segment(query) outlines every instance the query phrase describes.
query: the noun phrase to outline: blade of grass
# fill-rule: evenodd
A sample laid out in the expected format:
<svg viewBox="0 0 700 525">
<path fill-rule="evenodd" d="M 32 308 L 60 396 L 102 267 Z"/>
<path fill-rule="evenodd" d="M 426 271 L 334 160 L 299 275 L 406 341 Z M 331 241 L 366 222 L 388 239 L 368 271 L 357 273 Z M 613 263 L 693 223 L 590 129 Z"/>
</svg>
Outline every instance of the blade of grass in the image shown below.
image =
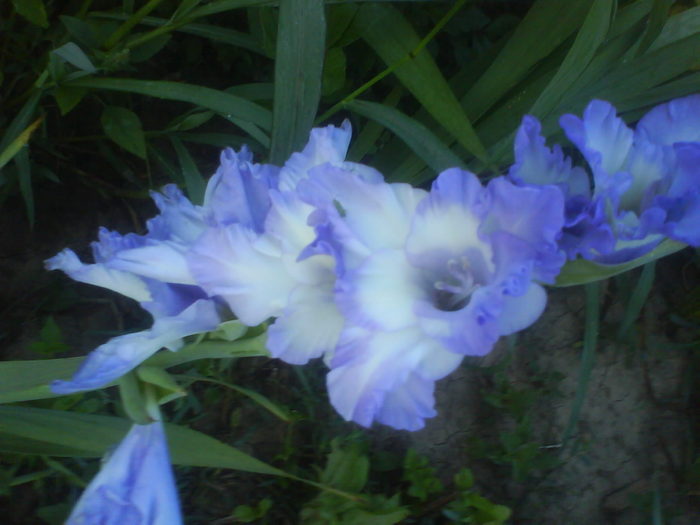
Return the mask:
<svg viewBox="0 0 700 525">
<path fill-rule="evenodd" d="M 31 177 L 31 171 L 28 150 L 26 145 L 15 155 L 15 162 L 17 170 L 20 192 L 25 204 L 29 225 L 33 228 L 35 217 L 35 207 L 32 184 Z"/>
<path fill-rule="evenodd" d="M 201 86 L 183 83 L 167 81 L 155 81 L 115 78 L 94 78 L 90 77 L 75 80 L 64 84 L 68 86 L 136 93 L 163 99 L 187 102 L 206 108 L 211 109 L 229 118 L 238 118 L 255 124 L 266 130 L 270 130 L 272 126 L 272 116 L 269 110 L 245 99 L 225 92 Z"/>
<path fill-rule="evenodd" d="M 637 55 L 644 54 L 647 50 L 660 34 L 668 18 L 670 8 L 675 0 L 654 0 L 650 12 L 647 26 L 637 49 Z"/>
<path fill-rule="evenodd" d="M 354 100 L 346 104 L 347 109 L 358 113 L 381 124 L 393 132 L 408 144 L 410 148 L 434 170 L 438 173 L 450 167 L 464 166 L 463 162 L 443 143 L 429 130 L 420 123 L 395 109 L 378 103 Z M 402 179 L 401 182 L 411 182 Z"/>
<path fill-rule="evenodd" d="M 599 329 L 600 304 L 600 283 L 597 281 L 584 286 L 586 296 L 585 311 L 585 323 L 583 345 L 577 387 L 569 418 L 562 437 L 562 445 L 560 451 L 564 451 L 577 426 L 586 396 L 594 363 Z"/>
<path fill-rule="evenodd" d="M 273 164 L 282 164 L 295 151 L 300 150 L 307 141 L 313 124 L 321 94 L 321 84 L 325 45 L 325 16 L 323 0 L 286 0 L 280 4 L 275 65 L 275 82 L 273 118 L 273 126 L 271 139 L 270 160 Z"/>
<path fill-rule="evenodd" d="M 41 123 L 44 117 L 39 117 L 19 134 L 5 149 L 0 152 L 0 169 L 8 163 L 28 142 L 31 135 Z"/>
<path fill-rule="evenodd" d="M 640 314 L 645 304 L 652 287 L 655 276 L 655 267 L 656 261 L 653 261 L 643 266 L 642 270 L 637 283 L 630 297 L 625 310 L 625 314 L 618 330 L 617 338 L 621 340 L 625 339 L 629 331 Z"/>
<path fill-rule="evenodd" d="M 267 410 L 281 420 L 290 423 L 291 419 L 287 411 L 273 402 L 265 396 L 255 391 L 227 382 L 210 378 L 183 374 L 177 374 L 175 378 L 185 379 L 195 381 L 201 381 L 219 385 L 235 391 L 249 398 Z"/>
<path fill-rule="evenodd" d="M 487 163 L 486 150 L 475 132 L 469 119 L 461 107 L 451 88 L 425 47 L 460 8 L 464 6 L 467 0 L 459 0 L 453 6 L 424 39 L 419 38 L 410 24 L 397 9 L 389 5 L 371 4 L 361 7 L 357 14 L 357 22 L 361 28 L 362 37 L 382 59 L 405 87 L 413 94 L 437 122 L 452 134 L 455 139 L 471 154 Z"/>
<path fill-rule="evenodd" d="M 529 113 L 542 118 L 555 107 L 564 94 L 570 89 L 593 58 L 596 52 L 605 39 L 615 10 L 615 2 L 611 0 L 595 0 L 592 5 L 583 23 L 574 42 L 558 70 L 550 82 L 530 109 Z"/>
<path fill-rule="evenodd" d="M 460 100 L 468 116 L 475 120 L 483 115 L 506 93 L 517 86 L 518 82 L 525 78 L 533 66 L 551 53 L 579 28 L 590 7 L 590 0 L 571 0 L 564 2 L 560 0 L 538 0 L 530 9 L 509 40 L 487 70 Z"/>
<path fill-rule="evenodd" d="M 201 205 L 203 201 L 206 183 L 198 169 L 196 164 L 187 149 L 175 135 L 170 135 L 169 138 L 178 158 L 188 195 L 190 199 L 194 204 Z"/>
<path fill-rule="evenodd" d="M 10 144 L 28 127 L 37 105 L 43 93 L 41 89 L 36 89 L 29 97 L 18 113 L 6 129 L 0 141 L 0 152 L 5 151 Z"/>
</svg>

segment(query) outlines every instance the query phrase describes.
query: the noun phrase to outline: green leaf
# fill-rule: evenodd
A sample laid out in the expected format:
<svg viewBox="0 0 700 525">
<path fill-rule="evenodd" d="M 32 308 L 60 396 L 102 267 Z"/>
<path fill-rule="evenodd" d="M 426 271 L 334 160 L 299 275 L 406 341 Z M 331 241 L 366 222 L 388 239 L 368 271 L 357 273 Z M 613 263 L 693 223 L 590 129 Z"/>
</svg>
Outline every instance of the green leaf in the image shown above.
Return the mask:
<svg viewBox="0 0 700 525">
<path fill-rule="evenodd" d="M 145 365 L 141 365 L 136 370 L 136 374 L 139 379 L 144 382 L 158 387 L 159 394 L 157 399 L 160 404 L 164 404 L 172 400 L 186 395 L 185 391 L 173 378 L 168 372 L 161 368 Z"/>
<path fill-rule="evenodd" d="M 48 22 L 46 10 L 42 0 L 12 0 L 16 12 L 32 23 L 43 28 L 48 28 Z"/>
<path fill-rule="evenodd" d="M 307 141 L 313 124 L 321 94 L 321 82 L 324 60 L 325 38 L 325 17 L 323 0 L 286 0 L 280 4 L 275 65 L 275 84 L 273 122 L 270 157 L 271 163 L 282 164 L 292 152 L 300 150 Z"/>
<path fill-rule="evenodd" d="M 255 124 L 266 130 L 270 130 L 272 121 L 271 113 L 266 109 L 243 98 L 220 91 L 200 86 L 183 83 L 164 81 L 154 81 L 112 78 L 80 78 L 64 85 L 94 89 L 102 89 L 136 93 L 169 100 L 174 100 L 191 103 L 206 108 L 211 109 L 227 117 L 235 117 Z"/>
<path fill-rule="evenodd" d="M 616 103 L 635 96 L 687 71 L 700 63 L 700 32 L 653 51 L 642 55 L 631 61 L 621 64 L 598 82 L 586 89 L 582 95 L 588 97 L 598 97 L 605 100 L 610 100 Z"/>
<path fill-rule="evenodd" d="M 71 36 L 80 43 L 90 49 L 96 49 L 100 44 L 100 39 L 94 27 L 90 24 L 79 18 L 63 15 L 62 14 L 59 18 Z"/>
<path fill-rule="evenodd" d="M 146 159 L 146 147 L 145 138 L 139 117 L 134 113 L 128 109 L 115 106 L 108 106 L 104 108 L 101 118 L 101 124 L 106 135 L 112 140 L 120 146 L 135 155 L 143 159 Z"/>
<path fill-rule="evenodd" d="M 576 259 L 565 264 L 557 278 L 555 286 L 560 287 L 570 286 L 589 283 L 597 281 L 625 272 L 676 252 L 688 246 L 675 240 L 666 239 L 653 250 L 647 254 L 641 257 L 626 263 L 617 265 L 600 265 L 584 259 Z"/>
<path fill-rule="evenodd" d="M 0 151 L 0 170 L 25 147 L 28 142 L 31 135 L 41 123 L 42 119 L 41 117 L 30 124 L 11 142 L 7 146 L 4 150 Z M 8 128 L 8 135 L 10 130 Z"/>
<path fill-rule="evenodd" d="M 17 153 L 14 159 L 17 170 L 18 180 L 21 195 L 24 201 L 29 224 L 33 227 L 35 218 L 35 207 L 31 176 L 31 169 L 29 159 L 28 147 L 25 144 Z"/>
<path fill-rule="evenodd" d="M 187 190 L 188 195 L 192 203 L 199 205 L 203 204 L 206 183 L 189 152 L 178 138 L 174 135 L 170 135 L 170 140 L 176 152 Z"/>
<path fill-rule="evenodd" d="M 95 73 L 97 70 L 90 60 L 88 56 L 81 50 L 79 46 L 72 42 L 68 42 L 62 46 L 52 51 L 52 53 L 60 57 L 80 70 L 90 73 Z"/>
<path fill-rule="evenodd" d="M 49 388 L 49 383 L 55 379 L 66 379 L 72 376 L 86 358 L 83 357 L 57 359 L 12 361 L 0 361 L 0 403 L 8 403 L 57 397 Z M 208 341 L 187 345 L 176 352 L 161 351 L 143 363 L 147 366 L 166 368 L 201 359 L 220 359 L 248 357 L 270 356 L 265 347 L 266 333 L 256 337 L 231 342 L 225 341 Z M 115 384 L 111 383 L 102 388 Z"/>
<path fill-rule="evenodd" d="M 661 32 L 665 23 L 668 18 L 670 8 L 675 0 L 654 0 L 652 6 L 646 28 L 639 45 L 637 49 L 637 54 L 643 54 L 657 38 Z"/>
<path fill-rule="evenodd" d="M 338 489 L 350 492 L 360 492 L 366 483 L 369 470 L 369 461 L 366 455 L 362 451 L 358 443 L 352 442 L 342 445 L 340 439 L 336 438 L 331 441 L 331 452 L 328 454 L 325 468 L 321 475 L 320 481 L 324 484 Z"/>
<path fill-rule="evenodd" d="M 520 81 L 524 79 L 534 66 L 551 53 L 575 31 L 579 28 L 591 5 L 589 0 L 538 0 L 533 5 L 506 44 L 487 70 L 467 92 L 461 100 L 466 112 L 474 120 L 483 115 L 506 93 L 517 86 Z"/>
<path fill-rule="evenodd" d="M 145 61 L 151 58 L 166 46 L 172 37 L 168 34 L 164 34 L 153 38 L 138 46 L 129 49 L 129 57 L 131 63 L 137 63 Z"/>
<path fill-rule="evenodd" d="M 63 86 L 59 86 L 52 93 L 60 109 L 61 115 L 65 115 L 71 111 L 83 98 L 88 91 L 86 88 L 74 88 Z"/>
<path fill-rule="evenodd" d="M 18 137 L 23 136 L 30 127 L 30 121 L 33 116 L 39 101 L 43 93 L 40 89 L 36 89 L 24 104 L 19 112 L 6 129 L 0 141 L 0 154 L 5 152 L 8 148 Z M 26 143 L 26 139 L 20 139 L 20 146 Z M 13 154 L 5 162 L 12 158 Z M 17 147 L 16 143 L 13 147 Z"/>
<path fill-rule="evenodd" d="M 373 102 L 354 100 L 346 104 L 347 109 L 356 112 L 381 124 L 389 129 L 406 142 L 408 146 L 436 172 L 440 172 L 450 167 L 464 166 L 463 162 L 443 143 L 429 130 L 419 122 L 393 108 Z M 400 179 L 404 182 L 413 182 L 404 179 Z"/>
<path fill-rule="evenodd" d="M 122 439 L 131 425 L 128 420 L 114 417 L 35 408 L 23 406 L 0 406 L 0 433 L 5 439 L 0 438 L 0 447 L 8 437 L 29 439 L 29 445 L 25 453 L 33 453 L 37 442 L 44 442 L 49 446 L 42 452 L 47 455 L 65 455 L 65 450 L 78 451 L 81 457 L 99 457 Z M 249 472 L 289 477 L 293 476 L 206 435 L 188 428 L 172 424 L 165 424 L 172 463 L 181 465 L 220 468 L 227 468 Z M 13 452 L 22 452 L 21 444 L 15 439 Z"/>
<path fill-rule="evenodd" d="M 394 72 L 401 82 L 416 98 L 438 123 L 452 134 L 457 141 L 468 151 L 481 160 L 486 160 L 486 151 L 460 104 L 437 66 L 428 52 L 421 46 L 421 42 L 410 24 L 397 9 L 388 5 L 366 4 L 358 11 L 357 22 L 362 29 L 362 36 L 366 41 L 390 68 L 395 67 Z"/>
<path fill-rule="evenodd" d="M 648 51 L 652 51 L 661 48 L 674 42 L 700 32 L 700 6 L 698 6 L 681 12 L 671 17 L 667 20 L 660 33 L 650 46 Z"/>
<path fill-rule="evenodd" d="M 611 0 L 594 0 L 583 24 L 573 44 L 557 72 L 532 107 L 529 113 L 541 117 L 545 115 L 556 106 L 564 94 L 570 89 L 593 58 L 600 45 L 604 42 L 614 13 L 615 2 Z"/>
<path fill-rule="evenodd" d="M 344 86 L 346 79 L 346 59 L 344 51 L 340 48 L 332 48 L 327 51 L 324 64 L 322 86 L 322 93 L 325 97 L 339 90 Z"/>
</svg>

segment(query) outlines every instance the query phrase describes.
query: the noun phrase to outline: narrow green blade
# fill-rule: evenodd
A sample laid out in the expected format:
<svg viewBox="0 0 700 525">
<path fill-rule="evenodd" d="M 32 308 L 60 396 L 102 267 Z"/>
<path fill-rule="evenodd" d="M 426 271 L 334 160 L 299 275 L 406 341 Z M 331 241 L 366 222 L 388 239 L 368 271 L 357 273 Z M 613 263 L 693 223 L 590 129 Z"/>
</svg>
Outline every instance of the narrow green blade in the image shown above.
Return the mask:
<svg viewBox="0 0 700 525">
<path fill-rule="evenodd" d="M 273 164 L 282 164 L 292 152 L 297 151 L 306 143 L 313 124 L 321 94 L 321 83 L 324 59 L 325 41 L 325 17 L 323 0 L 286 0 L 280 4 L 275 65 L 275 81 L 273 123 L 270 158 Z"/>
<path fill-rule="evenodd" d="M 486 159 L 486 150 L 474 130 L 471 123 L 444 77 L 430 55 L 425 49 L 415 50 L 420 48 L 420 40 L 410 24 L 397 9 L 389 5 L 367 4 L 357 11 L 358 23 L 362 30 L 362 36 L 365 40 L 390 68 L 395 67 L 393 71 L 401 82 L 416 98 L 439 124 L 448 131 L 469 153 L 482 160 Z"/>
<path fill-rule="evenodd" d="M 449 147 L 440 141 L 434 134 L 418 121 L 393 108 L 377 103 L 365 101 L 355 100 L 347 103 L 347 108 L 379 123 L 389 129 L 402 139 L 421 159 L 437 173 L 451 167 L 463 167 L 464 165 L 460 158 L 451 151 Z M 413 182 L 397 178 L 393 178 L 402 182 Z"/>
<path fill-rule="evenodd" d="M 227 117 L 235 117 L 255 124 L 268 131 L 271 129 L 272 120 L 271 113 L 265 108 L 243 98 L 210 88 L 190 84 L 167 81 L 155 81 L 117 78 L 90 78 L 77 79 L 65 84 L 66 86 L 83 87 L 93 89 L 101 89 L 136 93 L 163 99 L 187 102 L 206 108 L 211 109 Z"/>
</svg>

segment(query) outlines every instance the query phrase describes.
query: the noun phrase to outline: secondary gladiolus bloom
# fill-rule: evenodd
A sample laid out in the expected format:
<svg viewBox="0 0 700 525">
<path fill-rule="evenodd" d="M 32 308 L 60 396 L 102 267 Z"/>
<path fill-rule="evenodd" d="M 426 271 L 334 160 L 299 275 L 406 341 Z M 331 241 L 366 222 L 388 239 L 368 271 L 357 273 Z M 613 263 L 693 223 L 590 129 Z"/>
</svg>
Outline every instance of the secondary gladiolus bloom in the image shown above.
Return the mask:
<svg viewBox="0 0 700 525">
<path fill-rule="evenodd" d="M 347 321 L 327 379 L 331 402 L 343 417 L 367 426 L 375 420 L 399 428 L 415 430 L 423 426 L 425 418 L 435 415 L 433 398 L 434 382 L 455 370 L 464 355 L 483 355 L 489 352 L 498 338 L 529 326 L 539 317 L 547 301 L 544 291 L 533 279 L 552 282 L 565 258 L 558 252 L 556 243 L 563 221 L 563 195 L 554 187 L 517 187 L 502 179 L 493 180 L 485 189 L 473 174 L 455 168 L 440 174 L 429 194 L 404 184 L 388 184 L 319 169 L 301 189 L 302 196 L 318 208 L 314 216 L 318 237 L 311 248 L 335 254 L 337 264 L 336 299 Z"/>
<path fill-rule="evenodd" d="M 99 472 L 86 489 L 77 503 L 66 523 L 68 525 L 178 525 L 182 523 L 179 504 L 162 423 L 158 421 L 147 425 L 134 425 L 118 447 L 111 453 Z"/>
<path fill-rule="evenodd" d="M 582 118 L 572 115 L 564 115 L 560 122 L 568 137 L 585 157 L 592 175 L 592 185 L 580 168 L 573 168 L 556 147 L 554 151 L 547 149 L 539 133 L 539 123 L 532 117 L 525 117 L 516 139 L 516 162 L 509 175 L 520 184 L 556 184 L 566 195 L 567 219 L 560 244 L 571 259 L 579 255 L 602 264 L 623 263 L 648 253 L 667 237 L 696 246 L 700 244 L 700 230 L 696 227 L 700 212 L 700 96 L 693 95 L 657 106 L 644 116 L 633 131 L 618 117 L 614 107 L 605 101 L 594 100 L 586 108 Z"/>
</svg>

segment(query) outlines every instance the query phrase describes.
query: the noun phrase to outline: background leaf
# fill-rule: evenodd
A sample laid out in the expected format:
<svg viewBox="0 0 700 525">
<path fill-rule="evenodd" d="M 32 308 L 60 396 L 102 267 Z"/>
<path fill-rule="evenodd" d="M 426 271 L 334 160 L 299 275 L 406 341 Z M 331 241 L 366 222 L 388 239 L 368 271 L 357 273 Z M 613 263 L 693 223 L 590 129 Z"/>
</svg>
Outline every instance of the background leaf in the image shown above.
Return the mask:
<svg viewBox="0 0 700 525">
<path fill-rule="evenodd" d="M 324 60 L 325 38 L 325 17 L 323 0 L 286 0 L 280 4 L 275 65 L 275 82 L 273 124 L 271 142 L 270 161 L 274 164 L 281 164 L 295 151 L 300 150 L 307 141 L 313 123 L 321 93 L 321 80 Z"/>
<path fill-rule="evenodd" d="M 115 106 L 108 106 L 104 108 L 101 118 L 101 123 L 106 135 L 116 143 L 128 151 L 142 158 L 146 159 L 146 147 L 145 138 L 139 117 L 135 113 L 128 109 Z"/>
</svg>

